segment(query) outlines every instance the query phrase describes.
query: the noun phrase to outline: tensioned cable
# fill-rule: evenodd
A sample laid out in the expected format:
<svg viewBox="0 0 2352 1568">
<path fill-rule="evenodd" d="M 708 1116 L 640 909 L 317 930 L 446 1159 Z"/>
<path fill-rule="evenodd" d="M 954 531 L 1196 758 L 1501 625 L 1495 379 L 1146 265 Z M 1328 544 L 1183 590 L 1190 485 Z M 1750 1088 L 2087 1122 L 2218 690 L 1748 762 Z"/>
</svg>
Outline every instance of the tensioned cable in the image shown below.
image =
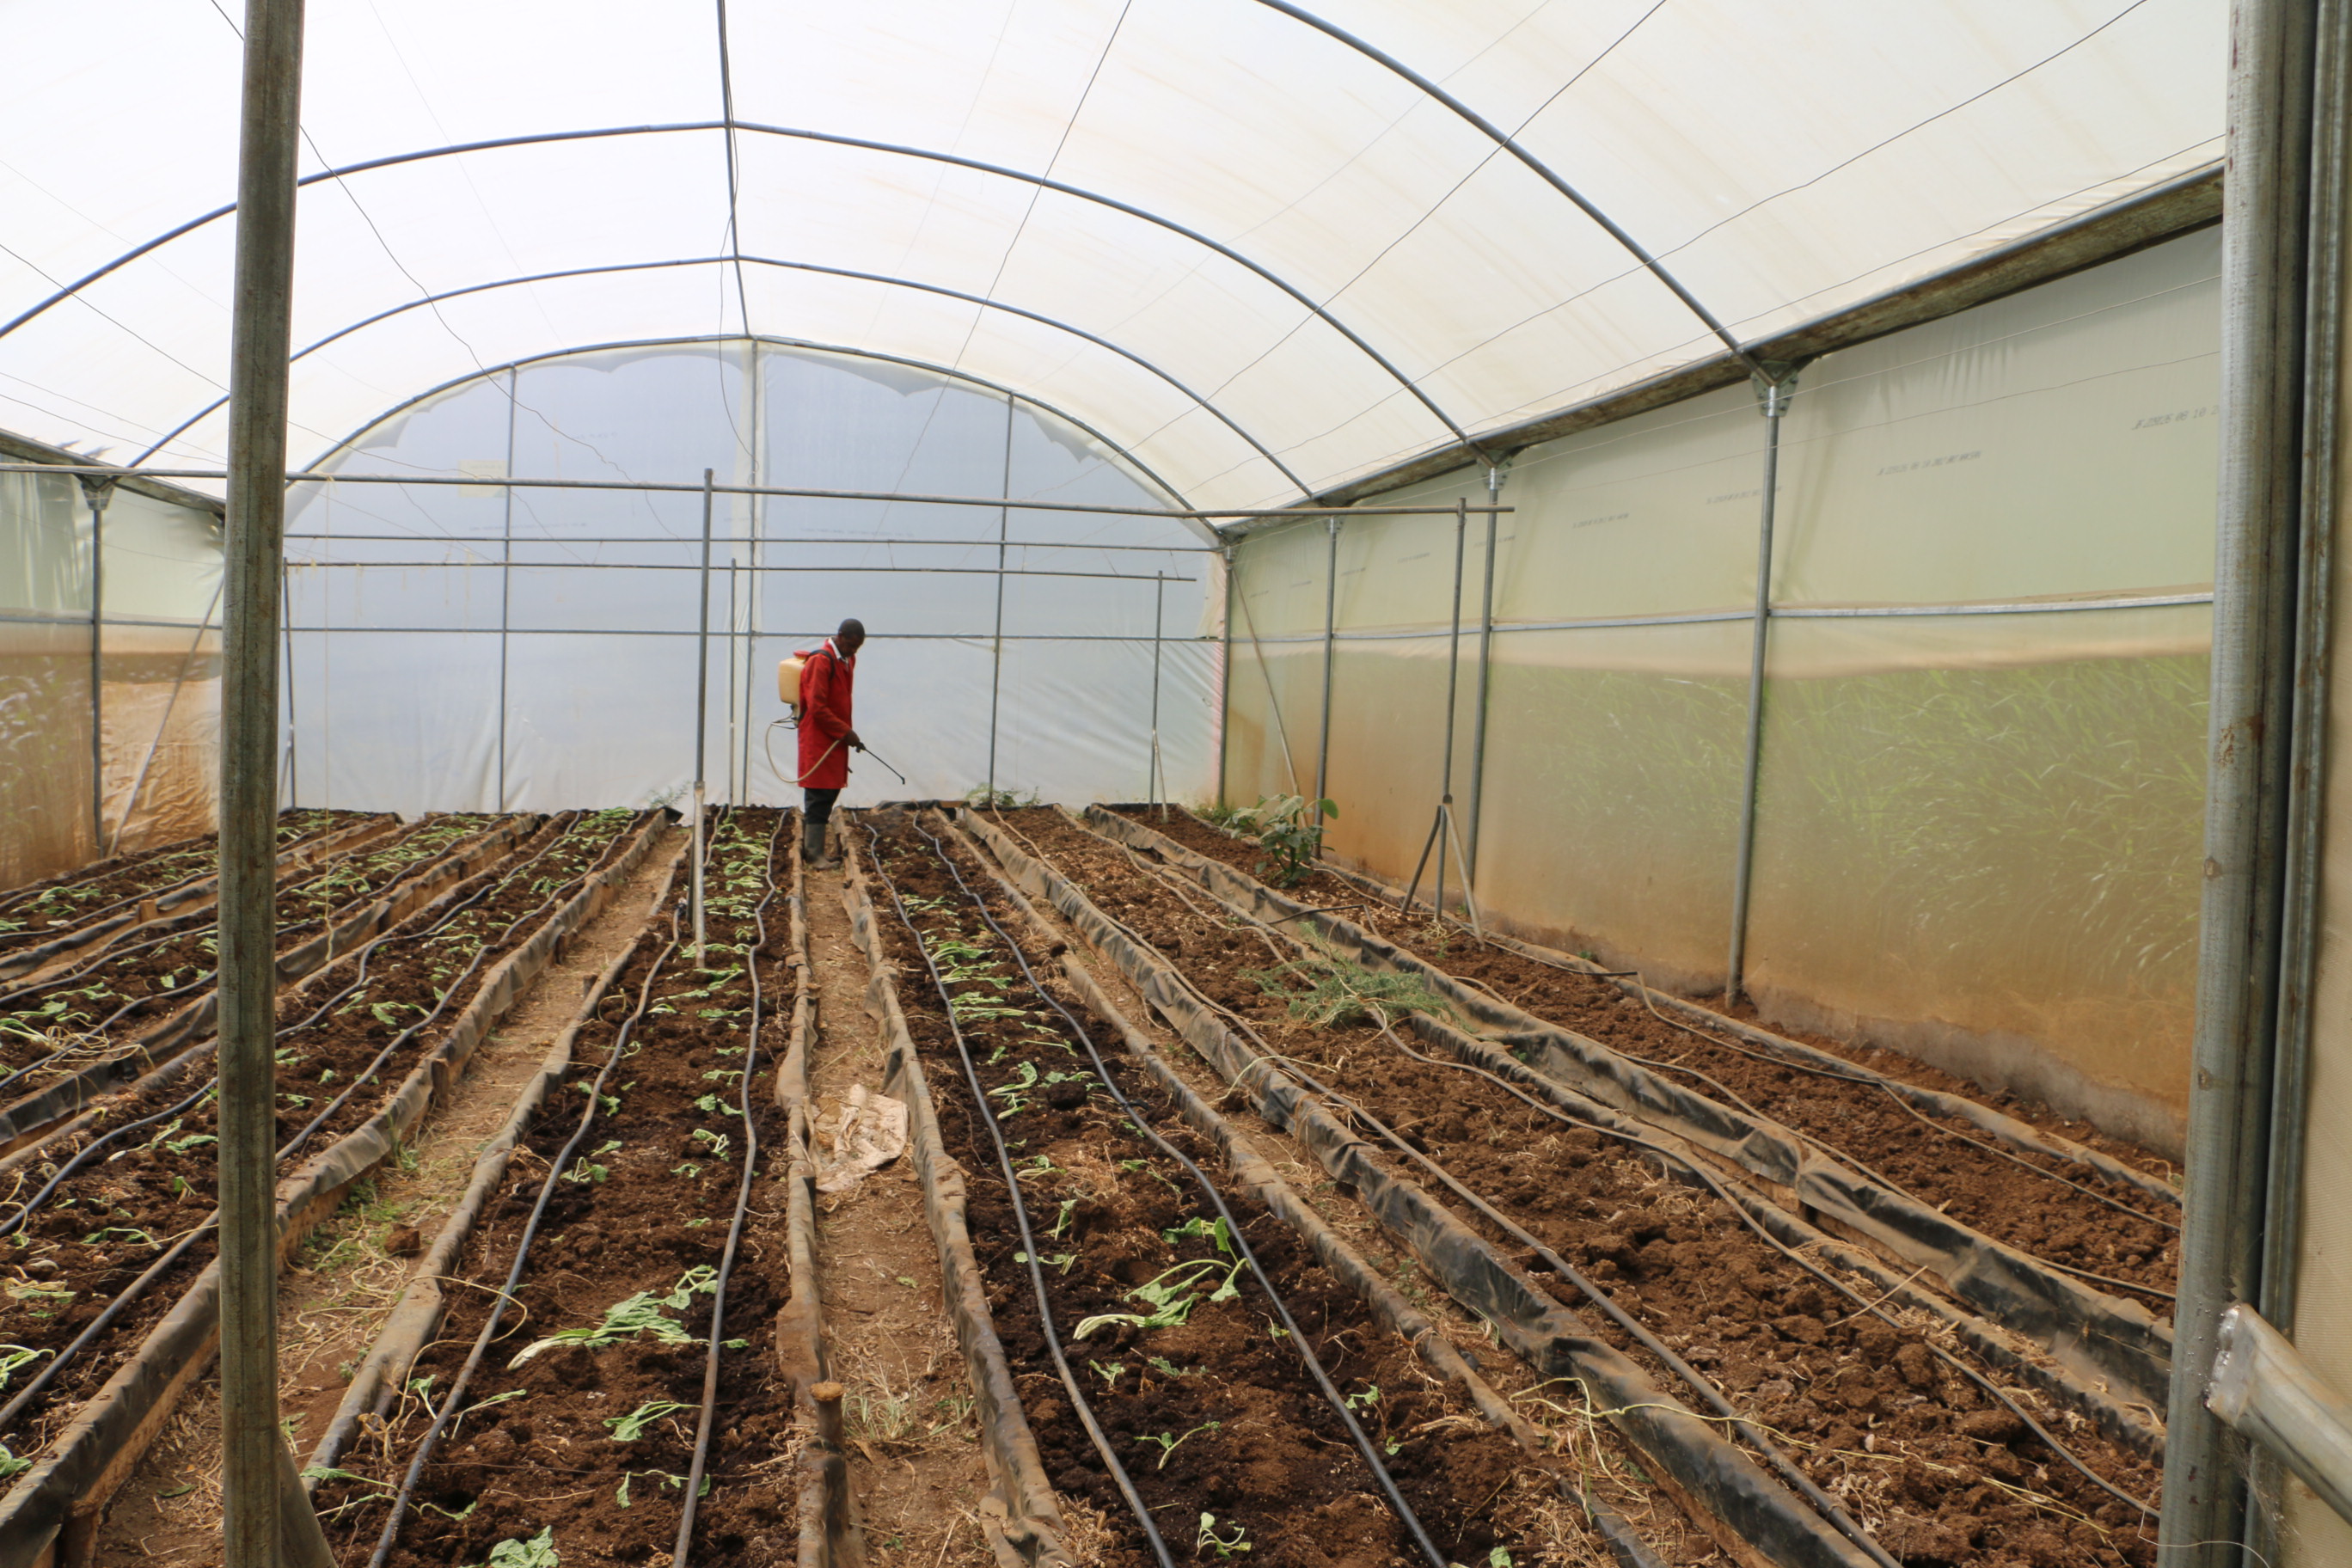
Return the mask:
<svg viewBox="0 0 2352 1568">
<path fill-rule="evenodd" d="M 501 289 L 574 278 L 701 266 L 734 266 L 740 285 L 741 268 L 748 263 L 936 294 L 1029 320 L 1077 337 L 1128 360 L 1163 381 L 1221 422 L 1276 468 L 1304 496 L 1309 487 L 1268 447 L 1215 404 L 1149 359 L 1108 339 L 1049 315 L 981 295 L 891 275 L 769 257 L 743 255 L 738 244 L 732 255 L 610 264 L 554 271 L 464 286 L 386 309 L 335 331 L 294 353 L 290 364 L 352 333 L 406 312 L 454 298 Z M 181 422 L 131 461 L 133 468 L 190 427 L 226 405 L 226 394 Z M 497 370 L 478 368 L 478 376 L 494 376 Z M 945 374 L 962 376 L 961 369 L 950 365 Z M 728 341 L 758 342 L 747 330 L 743 339 Z"/>
<path fill-rule="evenodd" d="M 1245 268 L 1323 321 L 1376 364 L 1463 444 L 1472 444 L 1466 432 L 1429 394 L 1377 349 L 1297 285 L 1233 247 L 1147 208 L 1045 176 L 956 154 L 813 130 L 736 121 L 733 129 L 857 150 L 935 162 L 1022 182 L 1119 212 L 1174 233 Z M 729 130 L 728 122 L 706 121 L 530 133 L 387 155 L 299 177 L 298 186 L 441 157 L 519 147 L 628 136 Z M 133 260 L 235 212 L 232 202 L 192 218 L 121 254 L 31 306 L 0 326 L 0 339 Z"/>
</svg>

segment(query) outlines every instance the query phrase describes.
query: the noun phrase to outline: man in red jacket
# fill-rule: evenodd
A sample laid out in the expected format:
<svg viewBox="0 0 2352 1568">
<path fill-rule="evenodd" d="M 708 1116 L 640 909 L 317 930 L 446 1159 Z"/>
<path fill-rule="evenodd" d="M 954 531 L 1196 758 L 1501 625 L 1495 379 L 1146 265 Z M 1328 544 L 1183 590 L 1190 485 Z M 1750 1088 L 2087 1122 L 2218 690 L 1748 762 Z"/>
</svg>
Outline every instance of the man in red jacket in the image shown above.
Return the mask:
<svg viewBox="0 0 2352 1568">
<path fill-rule="evenodd" d="M 835 800 L 848 782 L 848 752 L 864 749 L 851 721 L 856 656 L 865 638 L 865 628 L 856 618 L 843 620 L 833 638 L 803 662 L 800 691 L 804 711 L 798 730 L 800 782 L 804 793 L 803 862 L 822 869 L 838 866 L 839 858 L 825 856 L 825 830 Z"/>
</svg>

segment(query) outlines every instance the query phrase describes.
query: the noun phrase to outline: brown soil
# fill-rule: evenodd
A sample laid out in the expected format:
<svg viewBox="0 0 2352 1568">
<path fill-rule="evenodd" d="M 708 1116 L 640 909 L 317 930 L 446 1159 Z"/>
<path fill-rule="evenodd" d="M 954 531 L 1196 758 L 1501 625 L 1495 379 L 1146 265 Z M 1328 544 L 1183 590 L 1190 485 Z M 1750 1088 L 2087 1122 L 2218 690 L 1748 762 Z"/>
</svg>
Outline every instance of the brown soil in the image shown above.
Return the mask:
<svg viewBox="0 0 2352 1568">
<path fill-rule="evenodd" d="M 515 1094 L 538 1069 L 555 1036 L 577 1016 L 586 983 L 634 942 L 648 919 L 648 898 L 684 846 L 684 833 L 669 828 L 603 911 L 575 936 L 470 1058 L 465 1077 L 427 1122 L 409 1155 L 357 1187 L 335 1217 L 315 1233 L 280 1278 L 280 1402 L 302 1455 L 331 1422 L 353 1367 L 363 1357 L 421 1260 L 403 1231 L 428 1243 L 469 1183 L 479 1147 L 508 1119 Z M 217 1383 L 209 1377 L 194 1391 L 118 1497 L 100 1532 L 96 1561 L 113 1563 L 144 1557 L 163 1563 L 217 1561 L 220 1512 Z"/>
<path fill-rule="evenodd" d="M 467 908 L 409 926 L 367 952 L 332 966 L 279 1000 L 278 1137 L 281 1163 L 317 1154 L 364 1122 L 438 1040 L 495 962 L 535 930 L 572 886 L 614 850 L 630 822 L 625 813 L 560 819 L 467 885 L 488 895 Z M 44 1160 L 21 1174 L 30 1189 L 100 1137 L 160 1117 L 121 1140 L 124 1146 L 72 1173 L 26 1221 L 9 1270 L 31 1282 L 0 1304 L 0 1337 L 32 1349 L 61 1349 L 179 1238 L 207 1219 L 217 1178 L 209 1079 L 202 1068 L 106 1105 L 87 1130 L 46 1150 Z M 36 1451 L 79 1403 L 96 1390 L 213 1255 L 206 1236 L 74 1361 L 39 1401 L 0 1434 L 22 1458 Z M 387 1055 L 387 1047 L 425 1015 L 445 985 L 437 1018 Z M 330 1014 L 320 1005 L 362 981 L 363 984 Z M 390 862 L 375 875 L 395 876 Z"/>
<path fill-rule="evenodd" d="M 76 868 L 0 899 L 0 952 L 53 939 L 131 900 L 158 894 L 214 874 L 217 868 L 216 838 L 207 835 Z M 376 814 L 311 810 L 281 814 L 275 839 L 280 849 L 348 827 Z"/>
<path fill-rule="evenodd" d="M 1930 1343 L 1970 1360 L 1931 1320 L 1899 1311 L 1894 1325 L 1864 1313 L 1761 1241 L 1716 1199 L 1672 1182 L 1592 1131 L 1565 1128 L 1467 1073 L 1412 1061 L 1371 1027 L 1308 1028 L 1244 971 L 1276 962 L 1256 931 L 1192 894 L 1195 910 L 1109 845 L 1041 812 L 1016 822 L 1104 910 L 1180 966 L 1203 994 L 1363 1106 L 1593 1279 L 1678 1354 L 1708 1373 L 1739 1408 L 1783 1436 L 1797 1462 L 1907 1563 L 2152 1563 L 2153 1523 L 2092 1485 L 1927 1350 Z M 2154 1499 L 2160 1478 L 2150 1464 L 2099 1438 L 2081 1416 L 2008 1389 L 2110 1483 L 2143 1499 Z M 1607 1326 L 1602 1333 L 1639 1361 L 1640 1348 Z M 1562 1304 L 1580 1310 L 1582 1298 L 1562 1283 Z"/>
<path fill-rule="evenodd" d="M 1404 1563 L 1415 1554 L 1345 1431 L 1285 1342 L 1247 1271 L 1231 1275 L 1234 1299 L 1196 1301 L 1183 1322 L 1143 1329 L 1138 1288 L 1182 1269 L 1207 1298 L 1232 1267 L 1211 1237 L 1183 1234 L 1208 1208 L 1181 1168 L 1141 1139 L 1108 1099 L 1064 1023 L 1022 984 L 1015 964 L 903 817 L 889 820 L 877 855 L 931 949 L 964 976 L 952 983 L 980 1083 L 1004 1126 L 1037 1238 L 1055 1326 L 1089 1403 L 1174 1552 L 1202 1556 L 1197 1521 L 1212 1514 L 1224 1540 L 1244 1531 L 1254 1563 L 1276 1565 Z M 1495 1548 L 1532 1555 L 1520 1500 L 1540 1476 L 1508 1439 L 1460 1415 L 1272 1215 L 1238 1206 L 1247 1238 L 1339 1387 L 1354 1398 L 1422 1524 L 1454 1561 L 1485 1562 Z M 1112 1521 L 1108 1563 L 1149 1561 L 1130 1514 L 1053 1371 L 1001 1167 L 975 1113 L 945 1008 L 887 907 L 882 930 L 908 980 L 900 992 L 951 1150 L 968 1172 L 971 1226 L 995 1318 L 1054 1486 Z M 1116 1055 L 1108 1060 L 1120 1089 L 1163 1134 L 1197 1162 L 1212 1162 L 1155 1087 Z M 1078 1331 L 1097 1315 L 1109 1321 L 1080 1339 Z"/>
<path fill-rule="evenodd" d="M 384 1502 L 430 1423 L 422 1401 L 444 1399 L 485 1322 L 542 1188 L 552 1188 L 500 1334 L 468 1388 L 466 1413 L 436 1447 L 391 1562 L 397 1565 L 482 1563 L 495 1544 L 548 1531 L 568 1568 L 666 1561 L 673 1547 L 697 1431 L 713 1296 L 702 1283 L 720 1264 L 748 1150 L 738 1099 L 747 1069 L 759 1083 L 784 1031 L 773 1007 L 790 997 L 782 894 L 768 906 L 770 945 L 756 952 L 766 1012 L 759 1055 L 746 1054 L 750 980 L 735 953 L 749 952 L 770 861 L 782 874 L 782 813 L 744 810 L 714 835 L 709 931 L 718 969 L 696 973 L 683 951 L 666 951 L 675 925 L 645 942 L 578 1040 L 571 1085 L 541 1111 L 461 1263 L 450 1316 L 381 1435 L 364 1441 L 342 1463 L 369 1482 L 330 1482 L 320 1495 L 340 1557 L 362 1560 L 385 1521 Z M 774 1563 L 794 1552 L 797 1446 L 790 1426 L 789 1392 L 769 1352 L 774 1316 L 790 1289 L 779 1165 L 785 1131 L 769 1096 L 751 1095 L 761 1159 L 726 1299 L 717 1412 L 692 1559 L 697 1564 Z M 661 1312 L 695 1342 L 670 1346 L 637 1334 L 599 1347 L 561 1343 L 514 1361 L 548 1334 L 593 1328 L 615 1304 L 646 1291 L 664 1300 L 683 1290 L 687 1302 Z M 612 1054 L 617 1031 L 649 980 L 648 1011 L 614 1068 L 572 1167 L 551 1180 L 550 1166 L 579 1127 L 584 1092 Z M 615 1424 L 642 1415 L 643 1431 L 625 1442 Z"/>
<path fill-rule="evenodd" d="M 1870 1171 L 1889 1185 L 2026 1253 L 2118 1284 L 2151 1288 L 2137 1298 L 2162 1312 L 2179 1269 L 2179 1210 L 2126 1185 L 2105 1181 L 2090 1167 L 2024 1151 L 1989 1152 L 1983 1131 L 1953 1119 L 1923 1118 L 1884 1089 L 1771 1060 L 1676 1026 L 1602 979 L 1553 968 L 1504 949 L 1481 946 L 1470 933 L 1407 919 L 1328 872 L 1316 872 L 1290 895 L 1310 904 L 1356 904 L 1339 912 L 1361 927 L 1544 1019 L 1598 1041 L 1720 1101 L 1744 1103 Z M 1198 852 L 1255 875 L 1264 858 L 1253 847 L 1181 814 L 1136 814 L 1139 819 Z M 1023 814 L 1021 826 L 1047 838 L 1077 831 L 1039 811 Z M 1902 1079 L 1924 1084 L 1933 1075 L 1906 1061 Z M 1972 1086 L 1949 1087 L 1949 1080 L 1927 1086 L 1984 1099 Z M 2073 1136 L 2046 1117 L 2019 1117 Z M 2106 1204 L 2067 1186 L 2064 1180 L 2098 1192 Z M 2013 1115 L 2029 1109 L 2004 1102 L 2000 1108 Z"/>
<path fill-rule="evenodd" d="M 210 994 L 215 958 L 215 922 L 209 910 L 192 913 L 173 931 L 102 954 L 34 985 L 9 992 L 0 1009 L 0 1068 L 10 1075 L 0 1085 L 11 1099 L 33 1092 L 58 1072 L 73 1070 L 138 1037 L 170 1014 Z M 307 871 L 294 871 L 281 879 L 278 896 L 278 951 L 289 951 L 318 933 L 322 917 L 346 919 L 397 884 L 476 837 L 499 819 L 444 815 L 428 818 L 391 837 L 354 848 Z"/>
<path fill-rule="evenodd" d="M 818 1197 L 818 1256 L 830 1373 L 848 1389 L 844 1403 L 851 1486 L 869 1558 L 876 1563 L 991 1568 L 996 1560 L 981 1532 L 980 1500 L 990 1488 L 959 1349 L 948 1321 L 937 1255 L 909 1160 L 903 1157 L 845 1193 Z M 808 871 L 806 904 L 818 1033 L 811 1050 L 811 1112 L 820 1144 L 836 1126 L 851 1089 L 881 1092 L 883 1043 L 864 1005 L 866 962 L 851 941 L 838 871 Z"/>
</svg>

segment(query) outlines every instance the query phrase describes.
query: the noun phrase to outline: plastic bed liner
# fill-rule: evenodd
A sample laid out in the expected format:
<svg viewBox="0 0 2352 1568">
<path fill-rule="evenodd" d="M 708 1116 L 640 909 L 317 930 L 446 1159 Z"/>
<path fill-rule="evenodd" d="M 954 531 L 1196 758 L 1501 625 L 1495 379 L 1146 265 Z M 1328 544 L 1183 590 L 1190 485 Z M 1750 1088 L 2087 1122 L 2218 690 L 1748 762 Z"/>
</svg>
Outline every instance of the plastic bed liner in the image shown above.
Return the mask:
<svg viewBox="0 0 2352 1568">
<path fill-rule="evenodd" d="M 1213 896 L 1256 919 L 1311 927 L 1368 967 L 1419 974 L 1496 1042 L 1551 1079 L 1682 1139 L 1762 1183 L 1781 1205 L 1937 1275 L 1962 1301 L 2030 1340 L 2095 1387 L 2106 1383 L 2120 1398 L 2162 1409 L 2169 1394 L 2171 1331 L 2139 1305 L 2099 1291 L 1819 1153 L 1790 1130 L 1665 1080 L 1599 1043 L 1499 1001 L 1337 915 L 1295 900 L 1114 813 L 1090 806 L 1080 824 L 1102 837 L 1150 851 L 1195 879 Z"/>
</svg>

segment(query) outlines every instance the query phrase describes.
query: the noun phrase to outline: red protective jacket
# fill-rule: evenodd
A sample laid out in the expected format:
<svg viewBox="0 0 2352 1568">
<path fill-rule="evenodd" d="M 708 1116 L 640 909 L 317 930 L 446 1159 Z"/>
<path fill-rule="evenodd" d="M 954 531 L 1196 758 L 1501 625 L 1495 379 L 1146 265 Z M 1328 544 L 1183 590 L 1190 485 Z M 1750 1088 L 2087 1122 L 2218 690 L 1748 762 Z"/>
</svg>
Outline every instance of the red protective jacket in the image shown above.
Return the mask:
<svg viewBox="0 0 2352 1568">
<path fill-rule="evenodd" d="M 843 740 L 853 729 L 852 702 L 856 659 L 840 658 L 829 638 L 822 649 L 807 658 L 801 675 L 801 697 L 804 711 L 798 731 L 800 784 L 803 788 L 842 789 L 848 784 L 848 747 Z"/>
</svg>

